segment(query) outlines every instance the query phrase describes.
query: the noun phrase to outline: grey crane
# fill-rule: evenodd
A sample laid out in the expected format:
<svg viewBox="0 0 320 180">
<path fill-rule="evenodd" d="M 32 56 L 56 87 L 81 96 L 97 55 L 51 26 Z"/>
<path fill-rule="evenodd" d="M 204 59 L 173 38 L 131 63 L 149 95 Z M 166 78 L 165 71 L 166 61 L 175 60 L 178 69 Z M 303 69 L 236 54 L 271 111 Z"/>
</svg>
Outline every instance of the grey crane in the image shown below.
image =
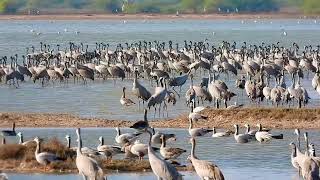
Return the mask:
<svg viewBox="0 0 320 180">
<path fill-rule="evenodd" d="M 181 88 L 186 82 L 189 76 L 189 74 L 184 74 L 186 75 L 181 75 L 176 77 L 170 78 L 168 81 L 168 85 L 174 88 L 172 89 L 178 94 L 175 90 L 174 87 L 180 87 L 180 91 L 181 93 Z"/>
<path fill-rule="evenodd" d="M 110 74 L 114 81 L 114 83 L 116 83 L 115 78 L 121 78 L 122 81 L 125 77 L 125 73 L 123 69 L 122 70 L 119 66 L 113 65 L 115 66 L 108 67 L 108 70 Z"/>
<path fill-rule="evenodd" d="M 76 131 L 78 138 L 77 156 L 76 159 L 76 165 L 80 174 L 82 175 L 84 180 L 88 180 L 86 179 L 93 180 L 105 180 L 103 173 L 103 171 L 99 165 L 98 165 L 97 161 L 90 157 L 83 155 L 82 152 L 81 147 L 82 149 L 82 142 L 80 129 L 79 127 Z"/>
<path fill-rule="evenodd" d="M 140 83 L 137 78 L 137 71 L 135 71 L 135 76 L 133 82 L 132 93 L 136 96 L 138 97 L 139 105 L 139 110 L 140 108 L 140 98 L 143 102 L 144 105 L 144 102 L 149 101 L 147 100 L 151 97 L 151 93 L 141 84 Z"/>
<path fill-rule="evenodd" d="M 151 132 L 147 130 L 148 134 L 149 132 L 150 139 L 149 137 L 148 152 L 149 162 L 152 170 L 155 175 L 157 176 L 158 180 L 182 180 L 183 178 L 181 174 L 177 171 L 175 167 L 166 161 L 157 156 L 151 145 L 152 134 Z"/>
<path fill-rule="evenodd" d="M 219 167 L 216 165 L 208 161 L 198 159 L 195 155 L 195 150 L 196 142 L 194 138 L 191 138 L 190 141 L 192 145 L 191 151 L 191 155 L 188 158 L 188 160 L 190 160 L 198 176 L 202 179 L 222 180 L 224 180 L 225 179 L 223 174 Z"/>
<path fill-rule="evenodd" d="M 92 79 L 90 80 L 94 81 L 94 71 L 90 68 L 86 66 L 81 65 L 77 63 L 76 66 L 77 71 L 83 80 L 83 83 L 86 84 L 87 84 L 86 78 L 87 79 Z"/>
<path fill-rule="evenodd" d="M 149 99 L 147 105 L 150 110 L 151 105 L 152 106 L 155 108 L 155 112 L 154 116 L 155 118 L 157 108 L 156 105 L 159 105 L 159 118 L 160 116 L 161 106 L 163 102 L 165 108 L 166 106 L 165 98 L 168 93 L 166 85 L 166 83 L 162 81 L 164 81 L 164 78 L 160 77 L 162 78 L 159 78 L 159 81 L 161 85 L 161 87 L 156 87 L 155 92 Z"/>
</svg>

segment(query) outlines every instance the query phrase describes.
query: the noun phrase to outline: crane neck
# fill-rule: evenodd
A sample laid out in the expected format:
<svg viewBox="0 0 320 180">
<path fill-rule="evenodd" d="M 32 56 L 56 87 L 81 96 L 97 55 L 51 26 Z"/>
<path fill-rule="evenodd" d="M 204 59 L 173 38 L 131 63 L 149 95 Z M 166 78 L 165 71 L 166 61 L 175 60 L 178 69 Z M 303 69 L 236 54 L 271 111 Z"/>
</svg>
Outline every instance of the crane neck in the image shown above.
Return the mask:
<svg viewBox="0 0 320 180">
<path fill-rule="evenodd" d="M 152 137 L 152 133 L 148 130 L 146 131 L 149 135 L 149 140 L 148 144 L 148 148 L 151 152 L 153 150 L 151 146 Z"/>
<path fill-rule="evenodd" d="M 4 136 L 2 136 L 2 145 L 5 145 L 6 144 L 6 140 Z"/>
<path fill-rule="evenodd" d="M 161 148 L 165 148 L 166 146 L 166 142 L 164 138 L 165 137 L 161 137 L 161 143 L 162 141 Z"/>
<path fill-rule="evenodd" d="M 292 147 L 291 158 L 295 158 L 297 155 L 297 150 L 295 144 L 293 148 Z"/>
<path fill-rule="evenodd" d="M 99 146 L 103 146 L 104 144 L 104 138 L 102 138 L 101 137 Z"/>
<path fill-rule="evenodd" d="M 238 135 L 239 133 L 239 127 L 237 125 L 235 128 L 235 135 Z"/>
<path fill-rule="evenodd" d="M 70 138 L 67 138 L 67 147 L 70 148 L 71 146 L 71 142 Z"/>
<path fill-rule="evenodd" d="M 249 125 L 245 128 L 247 128 L 246 131 L 247 135 L 250 131 L 250 126 Z"/>
<path fill-rule="evenodd" d="M 147 117 L 147 110 L 145 110 L 144 113 L 144 121 L 147 122 L 148 122 Z"/>
<path fill-rule="evenodd" d="M 37 143 L 35 154 L 36 155 L 40 153 L 40 142 L 38 140 Z"/>
<path fill-rule="evenodd" d="M 125 88 L 123 88 L 123 93 L 122 97 L 125 98 Z"/>
<path fill-rule="evenodd" d="M 23 142 L 23 135 L 21 135 L 23 134 L 19 135 L 19 144 L 22 144 Z"/>
<path fill-rule="evenodd" d="M 192 119 L 189 119 L 189 124 L 190 122 L 189 126 L 189 130 L 193 128 L 193 124 Z"/>
<path fill-rule="evenodd" d="M 116 128 L 117 134 L 119 137 L 121 134 L 120 129 L 118 128 Z"/>
<path fill-rule="evenodd" d="M 305 153 L 308 157 L 310 155 L 309 150 L 309 144 L 308 137 L 306 137 L 305 141 L 306 139 L 306 149 Z"/>
<path fill-rule="evenodd" d="M 191 158 L 195 158 L 195 148 L 196 144 L 195 139 L 192 138 L 192 143 L 191 154 Z"/>
<path fill-rule="evenodd" d="M 78 141 L 77 154 L 81 154 L 80 155 L 82 154 L 81 147 L 82 149 L 82 141 L 81 137 L 80 132 L 77 133 L 78 137 Z"/>
<path fill-rule="evenodd" d="M 216 134 L 216 129 L 217 128 L 213 127 L 213 134 Z"/>
</svg>

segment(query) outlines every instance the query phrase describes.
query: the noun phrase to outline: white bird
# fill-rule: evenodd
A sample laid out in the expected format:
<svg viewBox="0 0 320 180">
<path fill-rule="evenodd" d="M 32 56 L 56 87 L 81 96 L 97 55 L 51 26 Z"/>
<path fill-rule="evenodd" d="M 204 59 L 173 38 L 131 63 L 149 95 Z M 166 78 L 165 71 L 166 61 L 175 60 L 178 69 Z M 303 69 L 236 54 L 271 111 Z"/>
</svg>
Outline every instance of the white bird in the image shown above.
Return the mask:
<svg viewBox="0 0 320 180">
<path fill-rule="evenodd" d="M 120 127 L 116 127 L 117 134 L 115 138 L 115 140 L 118 144 L 123 145 L 127 143 L 131 143 L 135 141 L 141 133 L 127 133 L 121 134 L 121 132 L 119 128 Z"/>
<path fill-rule="evenodd" d="M 8 178 L 7 174 L 3 173 L 0 173 L 0 180 L 9 180 L 9 176 Z"/>
<path fill-rule="evenodd" d="M 252 137 L 248 134 L 239 134 L 239 127 L 236 123 L 234 126 L 235 128 L 235 132 L 234 137 L 237 143 L 248 143 L 251 138 Z"/>
<path fill-rule="evenodd" d="M 24 135 L 20 132 L 18 132 L 17 135 L 19 138 L 19 144 L 26 146 L 28 146 L 32 144 L 34 144 L 34 140 L 24 141 L 23 136 Z"/>
<path fill-rule="evenodd" d="M 142 160 L 144 156 L 148 154 L 148 145 L 141 143 L 138 141 L 137 141 L 133 144 L 126 143 L 128 144 L 124 145 L 125 152 L 129 151 L 136 156 L 139 157 L 139 160 Z"/>
<path fill-rule="evenodd" d="M 283 35 L 286 36 L 287 36 L 287 32 L 285 31 L 283 31 Z"/>
<path fill-rule="evenodd" d="M 82 146 L 82 141 L 79 127 L 76 131 L 78 138 L 78 144 L 76 161 L 76 165 L 80 174 L 82 175 L 84 180 L 88 180 L 86 179 L 93 180 L 105 180 L 104 176 L 103 175 L 103 171 L 99 165 L 98 165 L 97 161 L 90 157 L 83 155 L 81 150 Z"/>
<path fill-rule="evenodd" d="M 99 138 L 99 145 L 97 146 L 97 150 L 101 153 L 103 153 L 107 158 L 108 159 L 112 159 L 112 158 L 114 155 L 122 153 L 121 148 L 122 147 L 116 146 L 104 145 L 104 139 L 101 135 Z"/>
<path fill-rule="evenodd" d="M 206 128 L 193 128 L 193 122 L 190 118 L 189 120 L 190 125 L 189 123 L 189 129 L 188 131 L 191 137 L 202 136 L 203 136 L 208 133 L 214 131 Z"/>
<path fill-rule="evenodd" d="M 190 104 L 191 106 L 191 107 L 188 117 L 190 119 L 194 122 L 197 122 L 199 120 L 204 120 L 208 119 L 208 117 L 200 114 L 196 112 L 194 112 L 194 109 L 193 111 L 195 103 L 193 99 L 192 101 L 194 102 Z"/>
<path fill-rule="evenodd" d="M 237 102 L 233 102 L 235 103 L 232 105 L 230 105 L 225 109 L 229 110 L 234 109 L 238 109 L 244 106 L 243 104 L 237 104 Z"/>
<path fill-rule="evenodd" d="M 223 174 L 217 165 L 214 164 L 208 161 L 203 160 L 199 160 L 195 155 L 195 149 L 196 143 L 194 138 L 191 138 L 190 141 L 192 145 L 191 154 L 188 158 L 188 160 L 190 160 L 197 174 L 200 178 L 201 179 L 223 180 L 225 179 Z"/>
<path fill-rule="evenodd" d="M 95 149 L 87 147 L 82 147 L 81 150 L 82 154 L 87 156 L 89 157 L 100 158 L 102 154 L 100 153 Z M 67 141 L 67 146 L 70 150 L 75 152 L 77 151 L 77 147 L 71 147 L 71 137 L 68 135 L 65 136 L 65 137 Z"/>
<path fill-rule="evenodd" d="M 257 125 L 259 129 L 258 130 L 255 134 L 255 137 L 257 141 L 262 142 L 266 142 L 271 140 L 272 138 L 272 134 L 271 134 L 268 132 L 262 131 L 261 126 L 261 125 L 259 124 Z"/>
<path fill-rule="evenodd" d="M 149 162 L 152 170 L 155 175 L 157 176 L 158 180 L 181 180 L 183 179 L 181 174 L 177 171 L 175 167 L 166 161 L 157 156 L 151 145 L 152 132 L 151 134 L 151 132 L 147 130 L 150 136 L 149 141 L 148 148 L 148 152 Z"/>
<path fill-rule="evenodd" d="M 271 133 L 264 131 L 262 131 L 262 127 L 261 124 L 257 124 L 258 130 L 255 135 L 256 140 L 260 142 L 266 142 L 271 140 L 272 138 L 277 139 L 283 139 L 283 134 L 277 135 L 272 135 Z"/>
<path fill-rule="evenodd" d="M 194 108 L 193 111 L 195 113 L 199 113 L 203 111 L 208 109 L 208 107 L 200 106 L 198 106 Z"/>
<path fill-rule="evenodd" d="M 225 137 L 230 136 L 231 132 L 227 131 L 228 132 L 216 132 L 216 128 L 214 126 L 213 128 L 213 132 L 212 137 L 216 138 L 217 137 Z"/>
</svg>

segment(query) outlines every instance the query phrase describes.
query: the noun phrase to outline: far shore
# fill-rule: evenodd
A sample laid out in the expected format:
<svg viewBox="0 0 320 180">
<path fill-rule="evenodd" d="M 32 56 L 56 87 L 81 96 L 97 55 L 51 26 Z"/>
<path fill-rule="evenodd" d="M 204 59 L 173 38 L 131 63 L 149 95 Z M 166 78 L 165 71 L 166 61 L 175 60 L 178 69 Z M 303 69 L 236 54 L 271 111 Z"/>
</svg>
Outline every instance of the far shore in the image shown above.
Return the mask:
<svg viewBox="0 0 320 180">
<path fill-rule="evenodd" d="M 320 129 L 320 109 L 296 109 L 274 108 L 245 108 L 243 109 L 225 110 L 209 109 L 201 114 L 208 116 L 208 120 L 204 120 L 198 121 L 195 125 L 199 127 L 214 127 L 234 130 L 233 129 L 233 124 L 240 124 L 238 125 L 250 124 L 254 127 L 257 123 L 261 123 L 264 127 L 278 129 L 292 129 L 296 128 L 307 129 Z M 101 128 L 106 127 L 130 127 L 135 121 L 121 120 L 113 120 L 94 118 L 84 118 L 74 115 L 69 114 L 47 113 L 30 113 L 8 112 L 2 112 L 0 115 L 0 128 L 10 128 L 13 122 L 15 122 L 17 128 L 24 128 L 28 127 L 33 128 L 48 128 L 52 127 L 69 128 L 82 127 L 80 128 L 93 127 Z M 175 118 L 157 120 L 153 120 L 153 111 L 148 113 L 150 125 L 159 128 L 189 128 L 189 122 L 187 118 L 188 114 L 183 114 Z"/>
<path fill-rule="evenodd" d="M 172 14 L 106 14 L 84 13 L 79 14 L 54 14 L 32 15 L 0 15 L 0 20 L 170 20 L 168 21 L 177 20 L 191 20 L 189 19 L 198 20 L 207 20 L 240 19 L 297 19 L 306 18 L 310 19 L 319 18 L 319 15 L 308 15 L 292 13 L 269 13 L 247 14 L 231 14 L 233 13 L 227 14 L 178 14 L 180 15 Z"/>
</svg>

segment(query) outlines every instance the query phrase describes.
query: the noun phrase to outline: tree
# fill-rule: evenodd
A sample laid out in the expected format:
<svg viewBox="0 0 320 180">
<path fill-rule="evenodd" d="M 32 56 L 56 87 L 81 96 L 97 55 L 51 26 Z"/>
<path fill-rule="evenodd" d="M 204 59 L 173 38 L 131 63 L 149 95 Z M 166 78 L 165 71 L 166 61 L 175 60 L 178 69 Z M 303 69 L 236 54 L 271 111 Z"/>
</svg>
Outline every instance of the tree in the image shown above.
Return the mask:
<svg viewBox="0 0 320 180">
<path fill-rule="evenodd" d="M 5 13 L 16 13 L 19 8 L 23 5 L 23 1 L 15 0 L 0 0 L 0 13 L 4 14 Z"/>
<path fill-rule="evenodd" d="M 210 12 L 217 11 L 218 7 L 219 3 L 220 5 L 222 0 L 204 0 L 203 5 L 207 12 Z"/>
<path fill-rule="evenodd" d="M 203 0 L 181 0 L 181 6 L 183 11 L 193 11 L 191 12 L 196 13 L 197 11 L 198 10 L 203 8 Z"/>
<path fill-rule="evenodd" d="M 106 10 L 110 12 L 115 12 L 120 10 L 122 5 L 122 2 L 118 0 L 93 0 L 93 8 L 100 10 Z"/>
<path fill-rule="evenodd" d="M 303 6 L 303 10 L 305 13 L 312 14 L 320 13 L 320 5 L 319 0 L 304 0 Z"/>
</svg>

